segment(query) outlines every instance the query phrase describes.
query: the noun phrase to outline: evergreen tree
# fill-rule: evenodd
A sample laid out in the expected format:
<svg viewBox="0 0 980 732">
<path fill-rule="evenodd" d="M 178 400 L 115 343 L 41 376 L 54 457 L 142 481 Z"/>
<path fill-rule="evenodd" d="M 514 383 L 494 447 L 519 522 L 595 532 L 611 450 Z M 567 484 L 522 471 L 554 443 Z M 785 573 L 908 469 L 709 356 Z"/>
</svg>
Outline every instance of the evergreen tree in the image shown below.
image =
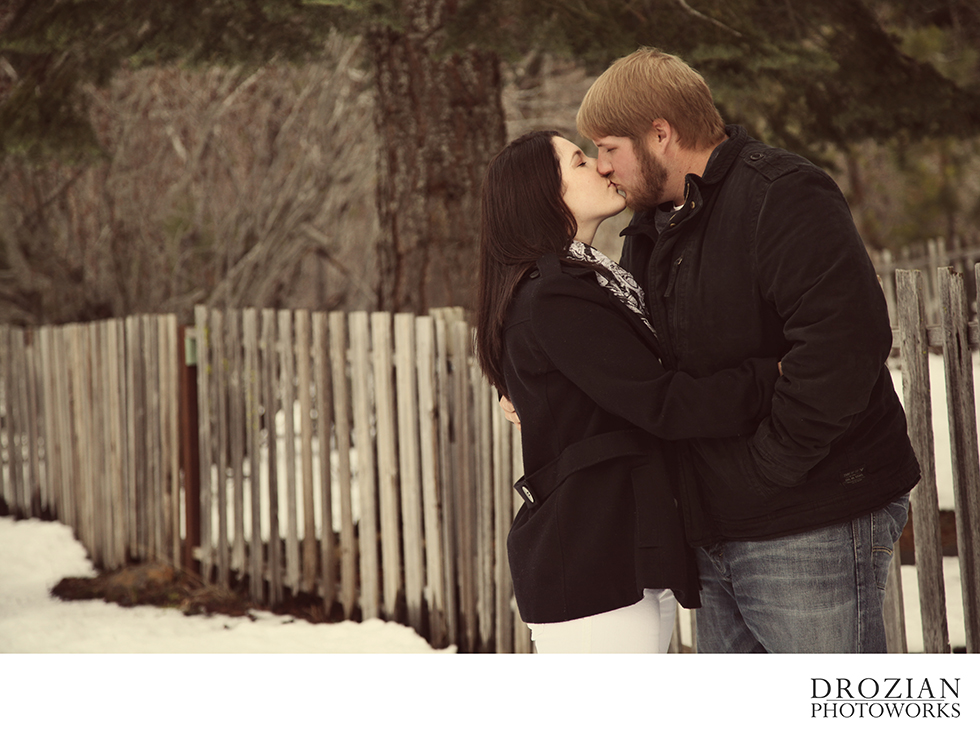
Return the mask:
<svg viewBox="0 0 980 732">
<path fill-rule="evenodd" d="M 816 2 L 787 0 L 656 0 L 625 2 L 614 0 L 561 0 L 541 4 L 539 0 L 488 0 L 469 4 L 454 37 L 459 45 L 472 41 L 475 28 L 485 29 L 477 38 L 494 47 L 519 53 L 535 47 L 571 54 L 599 72 L 612 60 L 645 45 L 680 55 L 706 77 L 727 120 L 744 124 L 768 142 L 811 154 L 827 143 L 842 145 L 865 139 L 919 139 L 942 136 L 973 137 L 980 129 L 980 68 L 975 50 L 980 44 L 980 7 L 970 0 L 820 0 Z M 917 57 L 907 43 L 909 29 L 931 26 L 956 40 L 956 54 L 973 56 L 970 72 L 950 75 L 950 64 L 938 66 L 935 58 Z"/>
<path fill-rule="evenodd" d="M 971 0 L 823 0 L 814 3 L 795 0 L 488 0 L 227 0 L 152 2 L 134 0 L 15 0 L 0 15 L 0 155 L 79 160 L 99 153 L 80 91 L 85 84 L 105 84 L 117 68 L 166 63 L 259 65 L 273 59 L 296 61 L 315 57 L 330 27 L 362 34 L 369 40 L 378 96 L 377 123 L 380 135 L 378 198 L 383 235 L 378 246 L 382 272 L 378 303 L 383 308 L 422 311 L 431 305 L 471 304 L 479 188 L 485 164 L 504 141 L 499 60 L 538 50 L 568 54 L 596 69 L 644 44 L 679 54 L 705 75 L 727 120 L 744 124 L 759 138 L 817 157 L 825 144 L 844 146 L 864 139 L 916 141 L 932 137 L 974 137 L 980 127 L 980 80 L 975 53 L 980 37 L 980 12 Z M 951 47 L 968 60 L 950 65 L 916 55 L 909 30 L 927 26 L 955 41 Z"/>
</svg>

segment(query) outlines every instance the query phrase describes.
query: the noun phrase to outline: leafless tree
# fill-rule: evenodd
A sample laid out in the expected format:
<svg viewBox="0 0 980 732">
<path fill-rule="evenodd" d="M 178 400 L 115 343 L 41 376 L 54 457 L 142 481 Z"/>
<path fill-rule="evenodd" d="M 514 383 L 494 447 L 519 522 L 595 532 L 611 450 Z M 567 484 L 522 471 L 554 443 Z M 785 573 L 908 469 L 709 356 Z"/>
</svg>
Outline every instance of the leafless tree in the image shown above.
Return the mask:
<svg viewBox="0 0 980 732">
<path fill-rule="evenodd" d="M 67 322 L 154 311 L 176 312 L 186 317 L 196 302 L 228 307 L 371 307 L 376 294 L 372 245 L 378 233 L 374 201 L 376 141 L 372 124 L 373 96 L 361 65 L 361 42 L 337 36 L 331 39 L 323 62 L 298 68 L 284 65 L 196 71 L 167 67 L 119 73 L 106 91 L 93 90 L 93 120 L 107 156 L 102 164 L 83 168 L 52 164 L 37 168 L 10 159 L 0 169 L 0 318 L 8 322 Z"/>
</svg>

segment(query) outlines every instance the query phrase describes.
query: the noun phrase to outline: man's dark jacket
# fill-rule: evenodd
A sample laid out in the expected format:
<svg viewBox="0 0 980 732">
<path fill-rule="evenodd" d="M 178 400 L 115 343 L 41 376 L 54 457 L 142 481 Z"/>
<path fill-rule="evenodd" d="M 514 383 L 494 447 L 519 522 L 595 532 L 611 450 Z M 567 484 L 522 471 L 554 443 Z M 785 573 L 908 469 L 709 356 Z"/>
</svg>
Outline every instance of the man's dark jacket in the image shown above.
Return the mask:
<svg viewBox="0 0 980 732">
<path fill-rule="evenodd" d="M 758 358 L 702 379 L 665 371 L 654 354 L 657 339 L 627 307 L 599 285 L 592 270 L 547 255 L 516 289 L 504 328 L 503 369 L 508 394 L 520 417 L 525 480 L 517 485 L 526 499 L 514 522 L 507 542 L 516 600 L 525 622 L 554 622 L 584 617 L 639 602 L 644 588 L 672 588 L 683 605 L 698 607 L 698 581 L 669 472 L 658 437 L 729 436 L 752 430 L 768 410 L 778 372 L 776 358 Z"/>
<path fill-rule="evenodd" d="M 884 296 L 841 191 L 827 174 L 801 157 L 754 141 L 741 127 L 728 126 L 729 139 L 716 150 L 703 176 L 687 175 L 684 207 L 672 214 L 659 235 L 652 214 L 638 215 L 627 229 L 622 263 L 644 285 L 664 365 L 699 377 L 759 356 L 780 357 L 784 376 L 778 381 L 771 412 L 750 438 L 691 441 L 690 460 L 680 461 L 697 472 L 700 500 L 685 492 L 689 538 L 700 545 L 721 539 L 756 539 L 796 533 L 844 521 L 880 508 L 917 484 L 919 467 L 907 435 L 906 419 L 885 364 L 891 348 L 891 332 Z"/>
</svg>

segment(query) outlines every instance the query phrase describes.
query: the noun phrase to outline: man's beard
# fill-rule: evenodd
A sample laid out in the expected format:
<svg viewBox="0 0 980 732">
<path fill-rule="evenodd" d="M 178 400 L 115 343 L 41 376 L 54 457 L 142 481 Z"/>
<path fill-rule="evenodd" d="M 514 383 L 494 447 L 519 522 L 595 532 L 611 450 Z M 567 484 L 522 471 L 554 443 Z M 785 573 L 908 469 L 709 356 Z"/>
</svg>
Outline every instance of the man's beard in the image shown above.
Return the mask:
<svg viewBox="0 0 980 732">
<path fill-rule="evenodd" d="M 663 201 L 664 192 L 668 176 L 668 171 L 658 158 L 648 151 L 641 139 L 633 143 L 637 158 L 640 164 L 641 183 L 638 190 L 633 192 L 627 192 L 626 199 L 628 207 L 636 213 L 649 213 L 654 211 Z"/>
</svg>

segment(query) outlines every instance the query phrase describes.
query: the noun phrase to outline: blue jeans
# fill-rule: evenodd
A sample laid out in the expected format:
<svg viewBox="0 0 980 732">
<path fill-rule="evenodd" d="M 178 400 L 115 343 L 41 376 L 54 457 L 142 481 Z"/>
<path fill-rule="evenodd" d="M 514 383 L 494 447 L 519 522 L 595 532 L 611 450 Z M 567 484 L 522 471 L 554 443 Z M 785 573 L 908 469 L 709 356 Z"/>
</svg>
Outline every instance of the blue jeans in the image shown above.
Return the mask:
<svg viewBox="0 0 980 732">
<path fill-rule="evenodd" d="M 760 541 L 724 541 L 696 550 L 702 585 L 702 608 L 697 611 L 697 652 L 704 653 L 887 653 L 883 616 L 884 591 L 894 543 L 898 540 L 908 516 L 908 493 L 881 509 L 845 523 L 790 536 Z"/>
</svg>

